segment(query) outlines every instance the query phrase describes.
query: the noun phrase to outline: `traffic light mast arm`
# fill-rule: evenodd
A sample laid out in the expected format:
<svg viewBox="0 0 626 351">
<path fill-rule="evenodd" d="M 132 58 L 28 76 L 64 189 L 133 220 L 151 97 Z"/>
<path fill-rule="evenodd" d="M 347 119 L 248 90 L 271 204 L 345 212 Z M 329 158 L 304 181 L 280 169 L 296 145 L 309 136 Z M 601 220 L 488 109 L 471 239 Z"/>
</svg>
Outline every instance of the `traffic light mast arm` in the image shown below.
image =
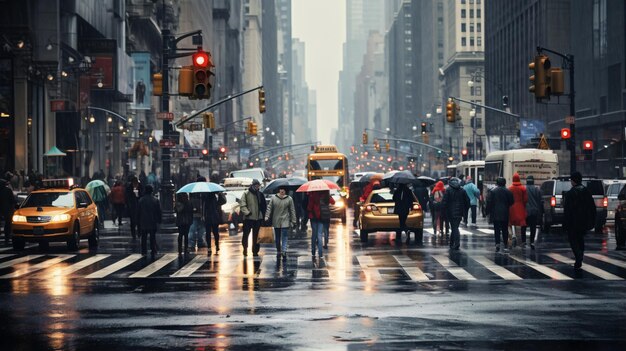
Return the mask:
<svg viewBox="0 0 626 351">
<path fill-rule="evenodd" d="M 251 154 L 248 158 L 251 159 L 262 154 L 270 152 L 277 150 L 289 148 L 292 148 L 296 146 L 312 146 L 320 144 L 319 140 L 314 142 L 296 144 L 284 145 L 282 145 L 264 149 L 255 153 Z"/>
<path fill-rule="evenodd" d="M 263 86 L 259 86 L 233 95 L 229 95 L 225 98 L 221 100 L 211 104 L 195 113 L 190 115 L 186 118 L 181 120 L 175 124 L 177 127 L 181 127 L 183 124 L 192 119 L 207 111 L 212 109 L 224 103 L 234 99 L 238 97 L 263 88 Z"/>
<path fill-rule="evenodd" d="M 252 120 L 252 117 L 248 117 L 244 118 L 231 122 L 225 124 L 219 128 L 215 128 L 217 129 L 214 131 L 218 132 L 226 130 L 227 128 L 228 127 L 234 124 L 248 120 Z"/>
<path fill-rule="evenodd" d="M 418 145 L 433 149 L 439 151 L 448 156 L 449 156 L 453 155 L 444 150 L 435 146 L 420 142 L 410 140 L 406 139 L 392 138 L 387 138 L 388 140 L 393 141 L 405 142 L 405 143 Z"/>
<path fill-rule="evenodd" d="M 469 104 L 473 106 L 477 106 L 485 109 L 504 114 L 514 117 L 519 118 L 521 118 L 521 116 L 517 114 L 516 114 L 503 110 L 492 107 L 477 103 L 462 99 L 457 97 L 452 97 L 451 95 L 450 99 L 457 101 L 456 100 Z"/>
</svg>

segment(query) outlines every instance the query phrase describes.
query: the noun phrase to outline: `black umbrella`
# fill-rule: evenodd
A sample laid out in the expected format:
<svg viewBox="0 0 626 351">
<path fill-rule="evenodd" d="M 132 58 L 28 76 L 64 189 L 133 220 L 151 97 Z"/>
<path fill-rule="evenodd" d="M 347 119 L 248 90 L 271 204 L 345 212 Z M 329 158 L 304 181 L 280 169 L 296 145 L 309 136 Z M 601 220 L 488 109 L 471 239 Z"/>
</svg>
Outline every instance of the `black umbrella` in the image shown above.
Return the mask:
<svg viewBox="0 0 626 351">
<path fill-rule="evenodd" d="M 360 183 L 369 183 L 372 179 L 373 178 L 380 180 L 381 180 L 383 175 L 381 173 L 371 172 L 367 172 L 357 181 Z"/>
<path fill-rule="evenodd" d="M 392 171 L 384 175 L 383 180 L 389 183 L 398 184 L 410 184 L 415 182 L 416 178 L 411 172 L 407 170 L 401 171 Z"/>
<path fill-rule="evenodd" d="M 288 178 L 282 178 L 276 179 L 272 181 L 263 189 L 263 193 L 268 194 L 275 194 L 280 187 L 285 187 L 289 190 L 294 190 L 298 188 L 302 185 L 307 182 L 307 179 L 300 177 L 292 177 Z"/>
<path fill-rule="evenodd" d="M 419 176 L 414 182 L 414 184 L 425 187 L 431 186 L 432 184 L 436 183 L 436 180 L 430 177 L 426 176 Z"/>
</svg>

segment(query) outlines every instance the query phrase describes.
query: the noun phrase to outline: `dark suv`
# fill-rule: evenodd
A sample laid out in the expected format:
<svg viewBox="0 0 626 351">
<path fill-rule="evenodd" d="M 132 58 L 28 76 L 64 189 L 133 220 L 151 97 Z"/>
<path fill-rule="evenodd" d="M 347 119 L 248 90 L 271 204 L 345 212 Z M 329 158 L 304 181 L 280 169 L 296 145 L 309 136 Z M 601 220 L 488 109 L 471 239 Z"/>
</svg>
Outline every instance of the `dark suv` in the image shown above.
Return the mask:
<svg viewBox="0 0 626 351">
<path fill-rule="evenodd" d="M 626 249 L 626 186 L 621 188 L 621 190 L 618 196 L 619 203 L 616 208 L 615 213 L 615 232 L 617 247 L 619 249 Z"/>
<path fill-rule="evenodd" d="M 541 186 L 541 190 L 544 213 L 543 218 L 543 230 L 548 233 L 552 225 L 563 224 L 564 219 L 563 194 L 571 189 L 571 185 L 569 177 L 559 177 L 544 182 Z M 583 178 L 583 185 L 588 188 L 592 195 L 596 206 L 596 223 L 594 228 L 596 233 L 601 233 L 602 229 L 606 222 L 607 216 L 607 210 L 608 200 L 605 194 L 603 182 L 599 179 Z"/>
</svg>

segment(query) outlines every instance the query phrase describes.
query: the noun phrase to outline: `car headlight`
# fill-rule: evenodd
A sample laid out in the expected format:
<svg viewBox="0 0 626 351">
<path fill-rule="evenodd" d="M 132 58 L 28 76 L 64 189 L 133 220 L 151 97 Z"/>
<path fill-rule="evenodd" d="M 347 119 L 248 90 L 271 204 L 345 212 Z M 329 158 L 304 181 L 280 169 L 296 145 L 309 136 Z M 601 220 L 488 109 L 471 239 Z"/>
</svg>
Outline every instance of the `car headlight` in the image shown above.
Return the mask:
<svg viewBox="0 0 626 351">
<path fill-rule="evenodd" d="M 13 223 L 23 223 L 27 222 L 26 216 L 18 215 L 13 215 L 12 220 Z"/>
<path fill-rule="evenodd" d="M 66 214 L 57 214 L 59 215 L 55 215 L 51 218 L 51 222 L 66 222 L 70 220 L 70 215 Z"/>
<path fill-rule="evenodd" d="M 344 201 L 342 200 L 337 200 L 335 203 L 335 207 L 340 208 L 342 208 L 344 205 Z"/>
</svg>

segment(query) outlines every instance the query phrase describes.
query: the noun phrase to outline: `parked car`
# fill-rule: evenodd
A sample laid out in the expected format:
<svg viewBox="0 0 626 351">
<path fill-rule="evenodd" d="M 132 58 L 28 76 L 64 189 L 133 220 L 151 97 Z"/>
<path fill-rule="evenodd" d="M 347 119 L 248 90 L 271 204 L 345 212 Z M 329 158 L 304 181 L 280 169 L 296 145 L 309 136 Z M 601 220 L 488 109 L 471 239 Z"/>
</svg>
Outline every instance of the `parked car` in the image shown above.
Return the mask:
<svg viewBox="0 0 626 351">
<path fill-rule="evenodd" d="M 571 189 L 571 183 L 568 177 L 559 177 L 545 181 L 540 187 L 542 198 L 544 212 L 543 219 L 543 230 L 547 232 L 555 225 L 562 225 L 564 221 L 563 194 Z M 596 233 L 600 233 L 606 222 L 607 216 L 607 210 L 608 200 L 605 195 L 604 186 L 601 179 L 583 178 L 583 185 L 588 188 L 592 195 L 596 206 L 596 223 L 594 228 Z"/>
<path fill-rule="evenodd" d="M 617 246 L 617 249 L 626 249 L 626 187 L 623 187 L 618 195 L 618 200 L 619 202 L 615 210 L 615 218 L 614 216 L 615 224 L 615 234 Z"/>
<path fill-rule="evenodd" d="M 619 203 L 618 196 L 620 192 L 626 183 L 626 180 L 604 180 L 605 189 L 606 196 L 608 200 L 607 211 L 607 222 L 614 221 L 616 212 L 615 211 Z"/>
<path fill-rule="evenodd" d="M 362 242 L 366 242 L 370 233 L 378 231 L 394 231 L 399 229 L 399 218 L 394 212 L 394 207 L 393 194 L 389 188 L 383 188 L 372 191 L 366 200 L 361 206 L 360 211 L 359 218 L 360 238 Z M 414 202 L 406 221 L 406 225 L 409 229 L 408 230 L 416 233 L 416 236 L 420 242 L 423 236 L 423 212 L 418 202 Z"/>
</svg>

